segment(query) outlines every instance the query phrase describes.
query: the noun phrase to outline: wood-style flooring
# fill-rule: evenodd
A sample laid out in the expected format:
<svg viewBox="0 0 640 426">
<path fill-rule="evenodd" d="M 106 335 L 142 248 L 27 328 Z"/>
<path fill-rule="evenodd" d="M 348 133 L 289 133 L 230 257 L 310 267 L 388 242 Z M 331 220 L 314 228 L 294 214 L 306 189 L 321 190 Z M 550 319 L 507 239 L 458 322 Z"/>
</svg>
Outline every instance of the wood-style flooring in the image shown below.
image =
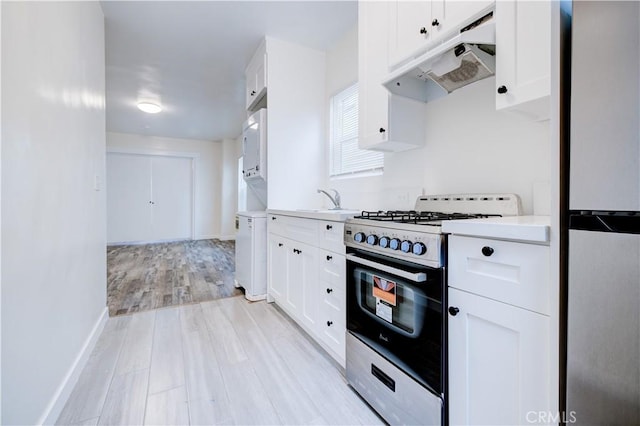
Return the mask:
<svg viewBox="0 0 640 426">
<path fill-rule="evenodd" d="M 241 290 L 234 287 L 235 259 L 235 241 L 208 240 L 184 241 L 139 245 L 108 246 L 107 251 L 107 301 L 110 317 L 158 308 L 213 300 L 242 294 Z"/>
<path fill-rule="evenodd" d="M 317 425 L 384 424 L 346 383 L 340 368 L 287 317 L 272 305 L 262 302 L 250 303 L 242 297 L 232 297 L 203 303 L 179 306 L 110 318 L 59 419 L 56 424 L 109 425 L 165 424 L 180 425 L 231 424 L 244 425 L 266 424 Z"/>
</svg>

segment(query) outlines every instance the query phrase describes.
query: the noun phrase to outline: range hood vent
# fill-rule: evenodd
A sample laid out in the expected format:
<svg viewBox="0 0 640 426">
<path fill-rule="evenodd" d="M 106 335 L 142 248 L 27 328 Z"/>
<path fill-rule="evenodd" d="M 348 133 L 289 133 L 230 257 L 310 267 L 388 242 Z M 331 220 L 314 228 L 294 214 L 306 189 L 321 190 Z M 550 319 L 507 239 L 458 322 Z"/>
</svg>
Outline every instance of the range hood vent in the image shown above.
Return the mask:
<svg viewBox="0 0 640 426">
<path fill-rule="evenodd" d="M 468 84 L 495 75 L 495 21 L 491 12 L 463 29 L 456 35 L 393 71 L 382 83 L 391 93 L 425 102 L 432 101 Z"/>
</svg>

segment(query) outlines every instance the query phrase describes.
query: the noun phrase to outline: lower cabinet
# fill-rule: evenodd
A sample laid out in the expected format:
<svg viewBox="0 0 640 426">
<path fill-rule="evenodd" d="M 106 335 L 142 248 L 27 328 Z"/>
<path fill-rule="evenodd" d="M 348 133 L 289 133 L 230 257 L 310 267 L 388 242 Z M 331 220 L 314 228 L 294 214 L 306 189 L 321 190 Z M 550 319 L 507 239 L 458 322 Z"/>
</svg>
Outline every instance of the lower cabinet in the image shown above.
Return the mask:
<svg viewBox="0 0 640 426">
<path fill-rule="evenodd" d="M 327 232 L 342 233 L 342 223 L 327 224 L 326 222 L 296 218 L 277 216 L 276 220 L 285 227 L 281 228 L 272 227 L 268 235 L 268 276 L 269 294 L 278 305 L 330 354 L 330 355 L 344 367 L 345 359 L 346 309 L 345 288 L 346 260 L 344 252 L 344 246 L 340 247 L 342 252 L 336 252 L 337 247 L 333 239 L 326 236 Z M 309 223 L 317 222 L 318 239 L 305 238 L 304 242 L 281 235 L 288 225 L 309 228 Z"/>
<path fill-rule="evenodd" d="M 449 288 L 448 346 L 449 358 L 449 413 L 451 425 L 474 424 L 510 425 L 531 423 L 531 419 L 537 419 L 538 413 L 547 412 L 551 404 L 549 393 L 550 386 L 549 343 L 549 320 L 547 316 L 453 288 Z"/>
</svg>

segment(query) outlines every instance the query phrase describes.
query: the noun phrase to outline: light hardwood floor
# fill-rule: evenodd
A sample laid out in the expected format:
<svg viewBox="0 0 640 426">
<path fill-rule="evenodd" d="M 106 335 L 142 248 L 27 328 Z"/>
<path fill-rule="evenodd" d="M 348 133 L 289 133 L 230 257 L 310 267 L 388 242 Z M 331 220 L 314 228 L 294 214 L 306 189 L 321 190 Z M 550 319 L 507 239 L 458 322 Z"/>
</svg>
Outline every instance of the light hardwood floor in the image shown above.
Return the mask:
<svg viewBox="0 0 640 426">
<path fill-rule="evenodd" d="M 384 424 L 347 384 L 339 367 L 277 308 L 264 302 L 249 303 L 242 296 L 224 299 L 110 318 L 59 419 L 56 424 L 97 425 L 171 424 L 176 425 L 235 424 L 249 425 L 262 424 L 319 425 Z"/>
<path fill-rule="evenodd" d="M 243 294 L 241 290 L 234 287 L 235 261 L 235 241 L 207 240 L 183 241 L 138 245 L 108 246 L 107 251 L 107 300 L 110 316 L 128 314 L 163 307 L 206 301 Z"/>
</svg>

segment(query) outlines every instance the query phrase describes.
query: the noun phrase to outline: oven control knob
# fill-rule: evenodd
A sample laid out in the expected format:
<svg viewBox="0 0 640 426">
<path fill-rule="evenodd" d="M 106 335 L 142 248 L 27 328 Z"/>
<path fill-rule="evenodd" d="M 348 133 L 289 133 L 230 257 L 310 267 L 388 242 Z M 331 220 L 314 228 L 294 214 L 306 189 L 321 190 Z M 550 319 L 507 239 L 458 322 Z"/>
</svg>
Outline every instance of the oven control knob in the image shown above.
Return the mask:
<svg viewBox="0 0 640 426">
<path fill-rule="evenodd" d="M 364 242 L 365 238 L 365 234 L 362 232 L 357 232 L 354 236 L 354 240 L 359 243 L 360 243 Z"/>
<path fill-rule="evenodd" d="M 375 234 L 371 234 L 369 235 L 368 235 L 366 240 L 367 244 L 372 245 L 376 245 L 378 242 L 378 238 Z"/>
<path fill-rule="evenodd" d="M 423 255 L 426 253 L 427 249 L 426 245 L 424 243 L 418 242 L 416 243 L 414 243 L 412 249 L 412 253 L 416 255 Z"/>
<path fill-rule="evenodd" d="M 400 248 L 400 244 L 401 244 L 400 240 L 396 238 L 392 238 L 389 243 L 389 247 L 394 250 L 398 250 Z"/>
<path fill-rule="evenodd" d="M 389 245 L 390 240 L 388 237 L 384 236 L 379 239 L 379 246 L 383 248 L 387 248 Z"/>
<path fill-rule="evenodd" d="M 411 251 L 412 247 L 412 242 L 407 240 L 402 241 L 402 242 L 400 247 L 403 252 L 408 253 Z"/>
</svg>

